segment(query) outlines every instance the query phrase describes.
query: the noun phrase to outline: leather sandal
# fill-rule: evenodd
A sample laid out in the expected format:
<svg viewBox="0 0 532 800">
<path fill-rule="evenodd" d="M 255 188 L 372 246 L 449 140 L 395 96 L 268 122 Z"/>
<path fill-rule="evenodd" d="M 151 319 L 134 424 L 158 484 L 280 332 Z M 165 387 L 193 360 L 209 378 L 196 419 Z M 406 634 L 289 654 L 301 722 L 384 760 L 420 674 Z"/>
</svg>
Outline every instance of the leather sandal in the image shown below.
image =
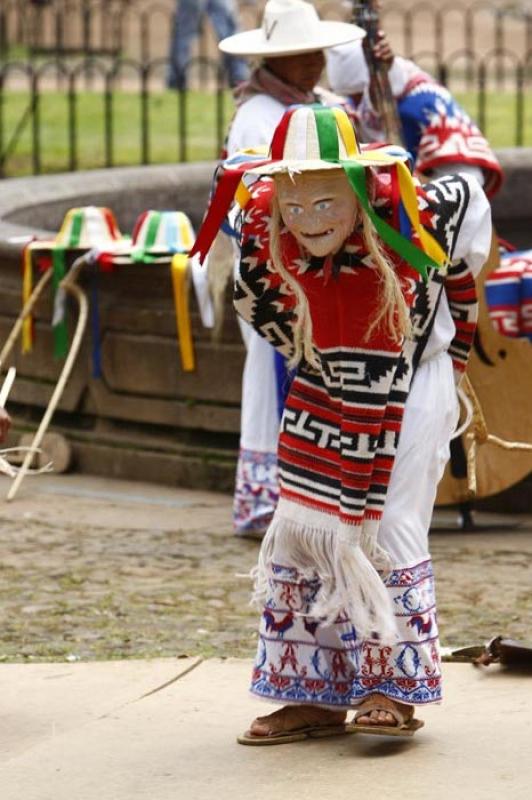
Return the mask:
<svg viewBox="0 0 532 800">
<path fill-rule="evenodd" d="M 351 725 L 346 723 L 322 724 L 312 720 L 312 713 L 314 709 L 301 706 L 286 706 L 265 717 L 258 717 L 258 721 L 274 722 L 280 728 L 264 735 L 253 734 L 250 729 L 236 739 L 239 744 L 257 746 L 265 746 L 289 743 L 312 739 L 344 735 L 354 732 Z"/>
</svg>

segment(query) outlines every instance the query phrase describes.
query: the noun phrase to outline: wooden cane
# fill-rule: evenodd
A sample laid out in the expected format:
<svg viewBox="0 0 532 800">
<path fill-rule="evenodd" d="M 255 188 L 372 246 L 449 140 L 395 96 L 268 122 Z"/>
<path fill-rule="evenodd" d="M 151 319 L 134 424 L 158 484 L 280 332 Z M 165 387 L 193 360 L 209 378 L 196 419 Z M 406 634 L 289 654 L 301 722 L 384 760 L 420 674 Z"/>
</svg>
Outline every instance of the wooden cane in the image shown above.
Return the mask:
<svg viewBox="0 0 532 800">
<path fill-rule="evenodd" d="M 29 468 L 35 452 L 39 447 L 45 434 L 62 394 L 75 362 L 80 348 L 88 317 L 88 301 L 86 295 L 75 282 L 82 268 L 87 263 L 86 254 L 76 260 L 65 278 L 61 281 L 59 288 L 70 294 L 77 300 L 79 308 L 79 314 L 73 339 L 62 370 L 53 393 L 34 438 L 21 466 L 7 494 L 7 501 L 13 500 Z"/>
<path fill-rule="evenodd" d="M 14 380 L 16 376 L 16 371 L 15 367 L 10 367 L 7 373 L 6 377 L 2 386 L 0 390 L 0 409 L 4 408 L 10 391 L 12 387 Z"/>
</svg>

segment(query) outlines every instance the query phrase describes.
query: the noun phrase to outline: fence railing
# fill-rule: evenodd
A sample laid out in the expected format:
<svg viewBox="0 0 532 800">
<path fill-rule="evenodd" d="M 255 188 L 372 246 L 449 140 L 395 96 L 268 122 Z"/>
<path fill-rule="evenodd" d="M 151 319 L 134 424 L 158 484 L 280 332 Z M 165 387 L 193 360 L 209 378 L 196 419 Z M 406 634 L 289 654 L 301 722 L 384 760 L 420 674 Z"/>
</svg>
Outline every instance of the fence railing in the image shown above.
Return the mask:
<svg viewBox="0 0 532 800">
<path fill-rule="evenodd" d="M 30 59 L 52 54 L 63 57 L 69 55 L 131 57 L 145 62 L 168 55 L 176 0 L 0 0 L 0 59 L 10 57 L 14 49 L 25 49 Z M 493 50 L 513 49 L 521 58 L 532 49 L 532 10 L 528 0 L 499 2 L 487 0 L 452 0 L 444 4 L 434 0 L 393 0 L 383 4 L 381 15 L 382 24 L 397 52 L 408 57 L 424 49 L 438 54 L 442 60 L 447 60 L 450 53 L 460 49 L 480 56 Z M 239 22 L 244 29 L 260 25 L 264 0 L 239 0 Z M 317 0 L 315 4 L 323 18 L 350 18 L 352 4 L 343 0 Z M 209 21 L 204 19 L 194 56 L 216 57 L 216 45 Z"/>
<path fill-rule="evenodd" d="M 219 158 L 233 108 L 232 99 L 219 61 L 194 58 L 189 68 L 202 72 L 210 89 L 171 91 L 163 87 L 169 60 L 159 58 L 145 63 L 126 58 L 109 60 L 90 57 L 73 62 L 56 58 L 41 62 L 13 61 L 0 64 L 0 176 L 136 164 L 179 162 Z M 512 50 L 494 50 L 478 60 L 466 51 L 457 51 L 449 62 L 441 62 L 435 53 L 421 53 L 417 62 L 432 62 L 432 73 L 459 95 L 488 137 L 496 132 L 492 114 L 505 116 L 501 121 L 505 145 L 532 146 L 532 103 L 527 101 L 532 69 L 532 53 L 520 60 Z M 502 64 L 504 81 L 502 90 L 498 87 L 497 70 Z"/>
</svg>

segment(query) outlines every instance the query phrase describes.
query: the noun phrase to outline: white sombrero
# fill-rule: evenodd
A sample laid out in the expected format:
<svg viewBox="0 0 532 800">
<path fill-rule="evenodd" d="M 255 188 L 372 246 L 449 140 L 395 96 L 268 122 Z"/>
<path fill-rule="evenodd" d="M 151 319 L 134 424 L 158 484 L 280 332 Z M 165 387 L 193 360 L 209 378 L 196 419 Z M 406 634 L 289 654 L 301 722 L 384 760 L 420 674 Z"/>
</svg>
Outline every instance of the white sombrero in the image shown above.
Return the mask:
<svg viewBox="0 0 532 800">
<path fill-rule="evenodd" d="M 245 31 L 223 39 L 219 44 L 220 51 L 234 55 L 245 56 L 281 56 L 321 50 L 361 39 L 365 36 L 365 31 L 356 25 L 335 21 L 321 21 L 314 6 L 304 0 L 269 0 L 266 4 L 261 28 Z"/>
</svg>

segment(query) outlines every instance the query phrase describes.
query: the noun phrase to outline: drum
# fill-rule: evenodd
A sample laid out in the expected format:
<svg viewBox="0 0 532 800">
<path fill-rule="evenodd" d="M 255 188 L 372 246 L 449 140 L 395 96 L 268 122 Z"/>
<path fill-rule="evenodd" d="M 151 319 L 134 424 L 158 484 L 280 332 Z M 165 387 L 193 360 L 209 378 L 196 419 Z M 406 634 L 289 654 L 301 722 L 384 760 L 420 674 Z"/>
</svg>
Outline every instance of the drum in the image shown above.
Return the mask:
<svg viewBox="0 0 532 800">
<path fill-rule="evenodd" d="M 532 349 L 529 340 L 508 338 L 497 332 L 490 321 L 485 297 L 484 284 L 487 277 L 499 264 L 498 240 L 494 235 L 489 257 L 477 281 L 479 296 L 479 315 L 477 332 L 467 371 L 487 424 L 488 432 L 506 440 L 532 443 Z M 519 482 L 532 471 L 532 451 L 505 450 L 490 442 L 477 447 L 477 498 L 483 498 L 500 492 Z M 451 444 L 451 458 L 438 489 L 436 505 L 459 504 L 472 499 L 468 490 L 465 452 L 462 440 L 454 440 Z"/>
</svg>

